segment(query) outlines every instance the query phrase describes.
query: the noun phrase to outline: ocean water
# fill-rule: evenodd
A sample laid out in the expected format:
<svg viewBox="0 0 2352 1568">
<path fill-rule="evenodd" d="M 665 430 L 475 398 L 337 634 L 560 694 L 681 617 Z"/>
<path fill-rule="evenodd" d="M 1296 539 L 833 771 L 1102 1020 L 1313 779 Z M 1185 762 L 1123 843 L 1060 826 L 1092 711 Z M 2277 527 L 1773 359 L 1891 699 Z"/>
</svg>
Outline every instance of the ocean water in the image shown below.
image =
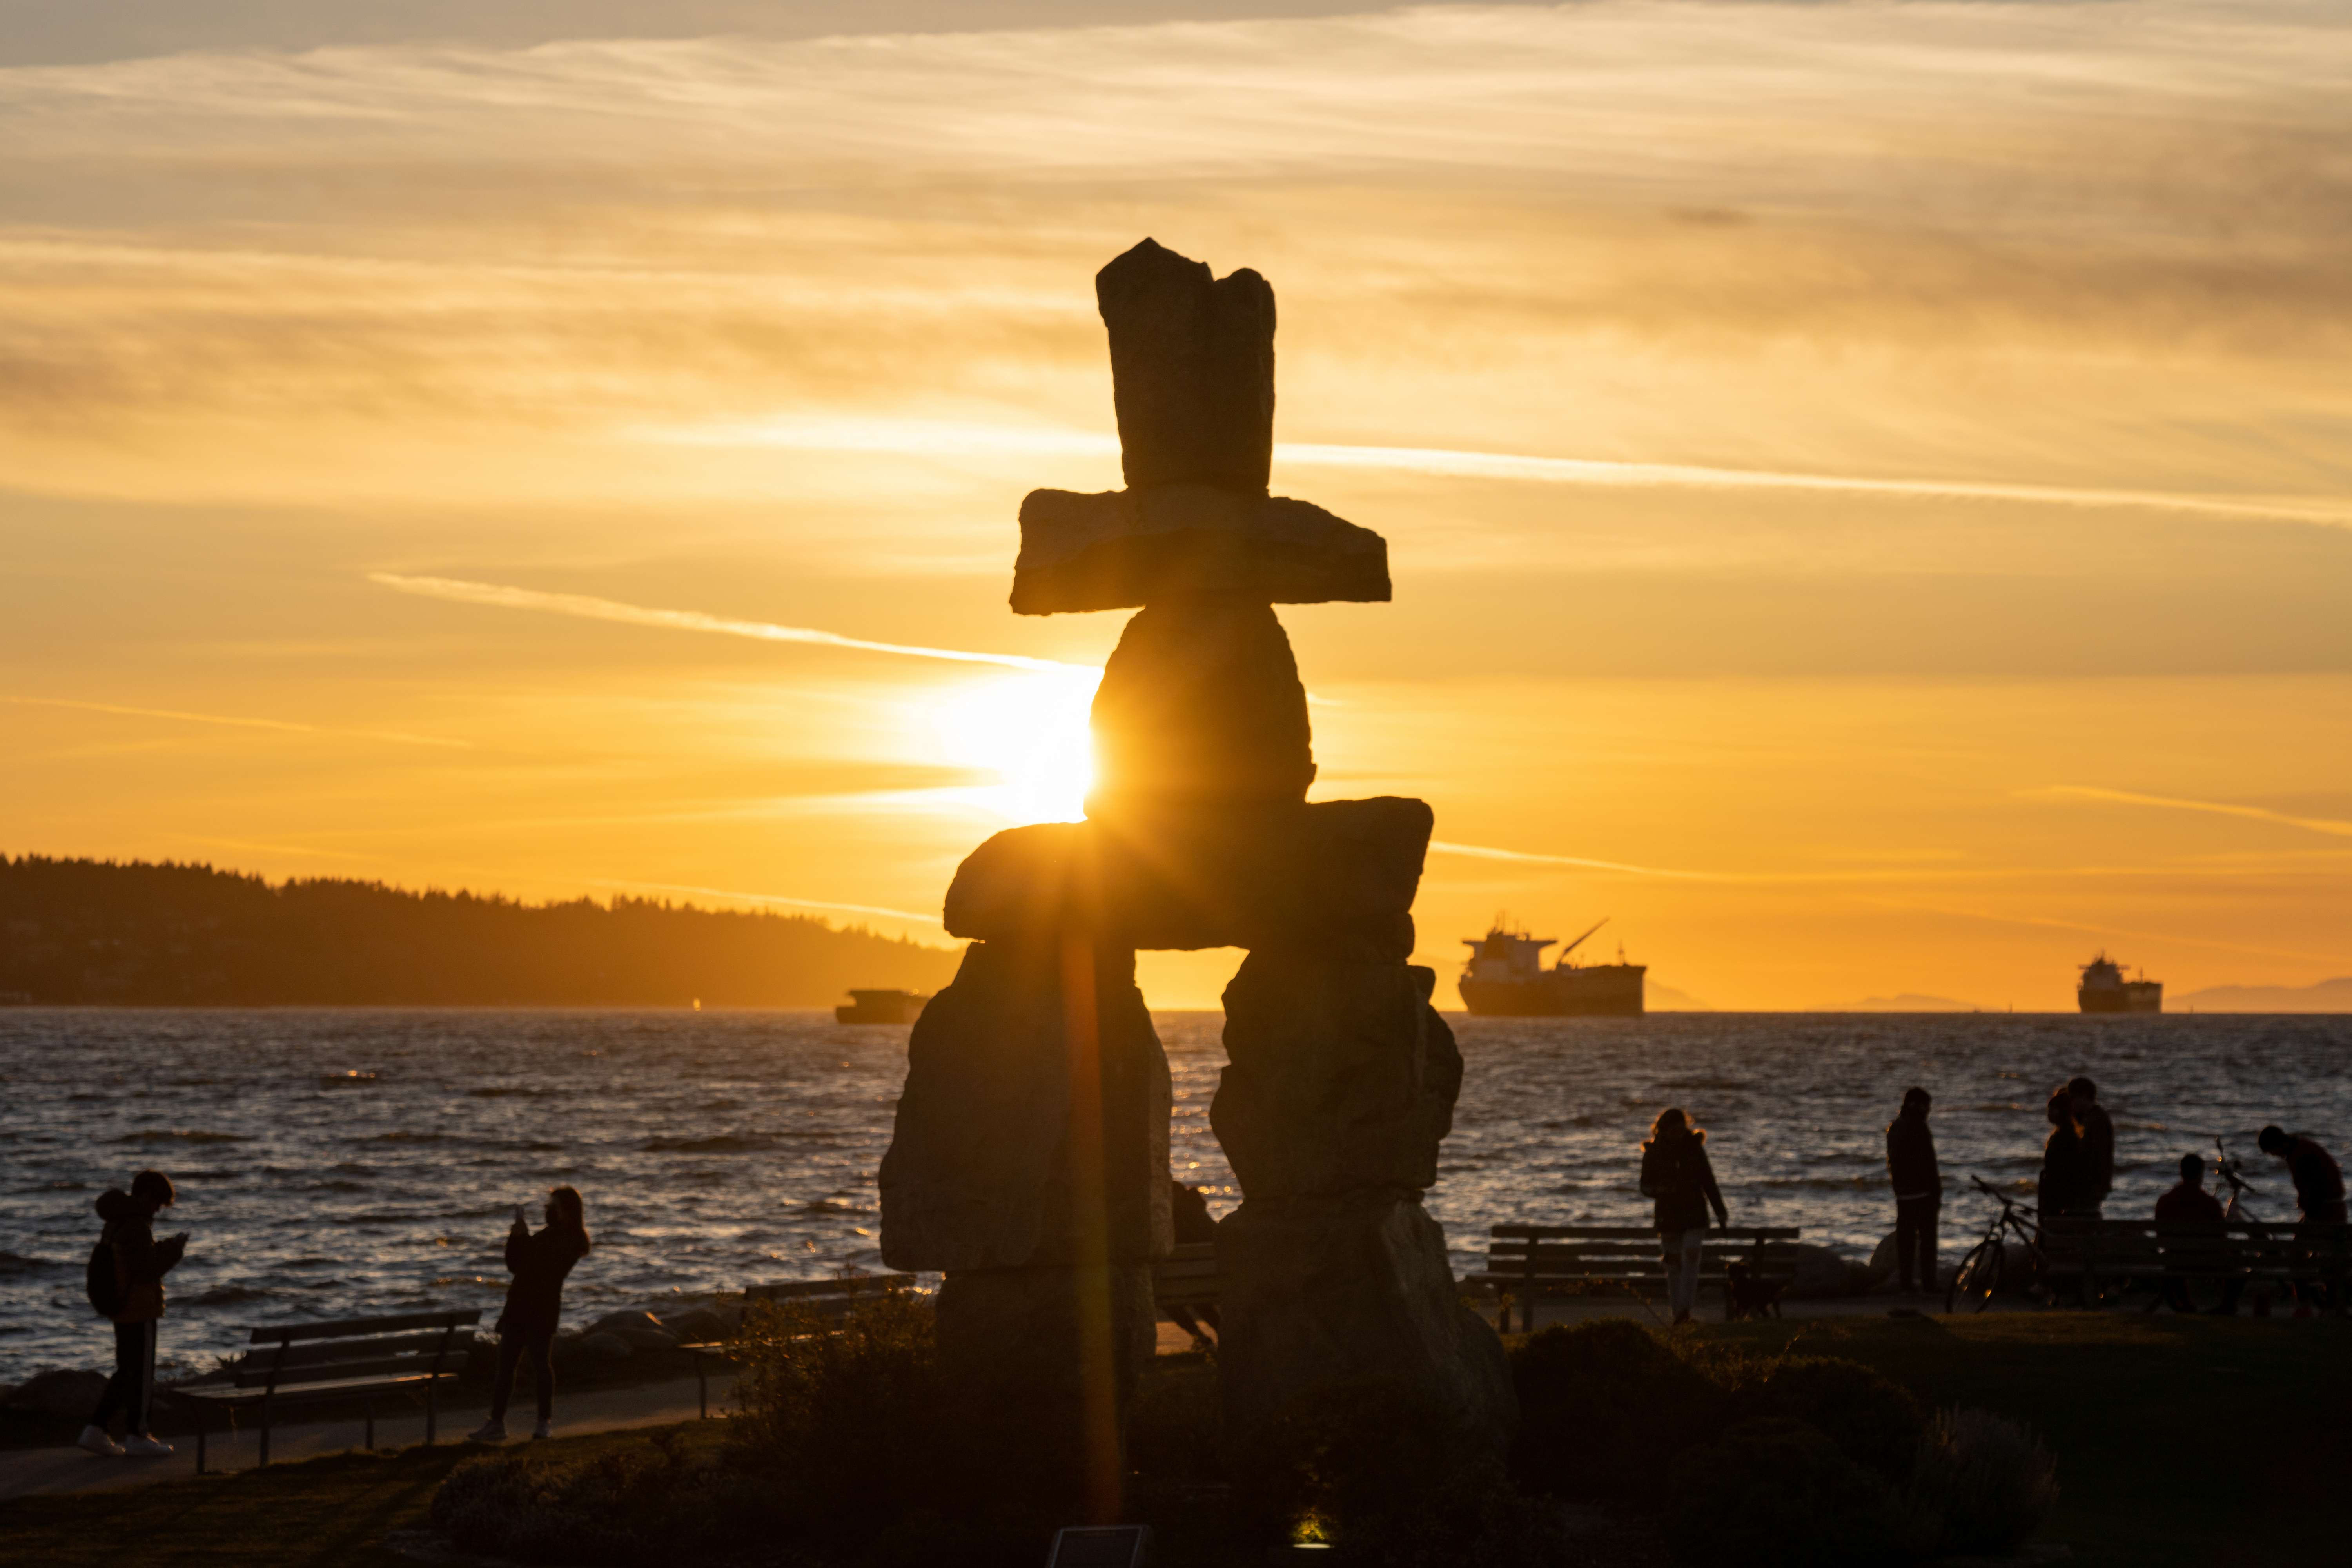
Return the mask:
<svg viewBox="0 0 2352 1568">
<path fill-rule="evenodd" d="M 905 1027 L 838 1026 L 825 1014 L 513 1011 L 199 1011 L 2 1009 L 0 1029 L 0 1383 L 48 1365 L 108 1365 L 111 1334 L 81 1298 L 98 1193 L 149 1164 L 171 1173 L 183 1197 L 157 1228 L 191 1232 L 187 1259 L 173 1276 L 163 1359 L 174 1371 L 207 1366 L 258 1324 L 454 1304 L 497 1310 L 506 1281 L 499 1251 L 511 1207 L 564 1182 L 583 1189 L 597 1246 L 568 1288 L 569 1318 L 741 1289 L 746 1282 L 880 1268 L 876 1179 L 905 1065 Z M 1784 1224 L 1859 1257 L 1892 1225 L 1880 1134 L 1909 1083 L 1930 1089 L 1944 1168 L 2030 1191 L 2050 1087 L 2080 1071 L 2096 1077 L 2118 1131 L 2118 1177 L 2110 1214 L 2142 1213 L 2171 1181 L 2179 1155 L 2228 1137 L 2281 1218 L 2293 1212 L 2287 1184 L 2252 1148 L 2252 1131 L 2274 1120 L 2344 1152 L 2352 1139 L 2352 1017 L 1682 1015 L 1632 1020 L 1452 1020 L 1466 1060 L 1465 1084 L 1430 1205 L 1466 1271 L 1494 1222 L 1645 1224 L 1634 1146 L 1662 1104 L 1685 1105 L 1705 1127 L 1735 1223 Z M 1177 1084 L 1172 1165 L 1223 1211 L 1239 1199 L 1206 1120 L 1223 1057 L 1216 1014 L 1158 1014 Z M 1979 1223 L 1987 1205 L 1972 1193 L 1947 1199 L 1946 1245 Z"/>
</svg>

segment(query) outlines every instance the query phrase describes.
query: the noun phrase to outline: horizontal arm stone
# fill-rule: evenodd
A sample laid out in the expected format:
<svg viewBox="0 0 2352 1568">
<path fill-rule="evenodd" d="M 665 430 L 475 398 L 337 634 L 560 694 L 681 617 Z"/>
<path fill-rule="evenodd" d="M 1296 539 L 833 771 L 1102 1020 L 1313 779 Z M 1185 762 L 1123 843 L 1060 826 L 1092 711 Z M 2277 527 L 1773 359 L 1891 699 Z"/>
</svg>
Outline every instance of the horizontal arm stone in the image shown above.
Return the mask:
<svg viewBox="0 0 2352 1568">
<path fill-rule="evenodd" d="M 1293 805 L 1132 813 L 1081 824 L 1046 824 L 1008 830 L 988 840 L 961 864 L 945 899 L 944 921 L 951 935 L 990 941 L 1060 929 L 1092 930 L 1120 947 L 1155 949 L 1300 946 L 1402 960 L 1413 945 L 1410 911 L 1434 820 L 1426 803 L 1400 796 Z"/>
<path fill-rule="evenodd" d="M 1020 511 L 1022 540 L 1010 605 L 1017 615 L 1045 615 L 1127 608 L 1183 596 L 1220 595 L 1267 604 L 1389 601 L 1391 594 L 1384 539 L 1306 501 L 1187 483 L 1152 489 L 1087 493 L 1042 489 L 1029 493 Z"/>
</svg>

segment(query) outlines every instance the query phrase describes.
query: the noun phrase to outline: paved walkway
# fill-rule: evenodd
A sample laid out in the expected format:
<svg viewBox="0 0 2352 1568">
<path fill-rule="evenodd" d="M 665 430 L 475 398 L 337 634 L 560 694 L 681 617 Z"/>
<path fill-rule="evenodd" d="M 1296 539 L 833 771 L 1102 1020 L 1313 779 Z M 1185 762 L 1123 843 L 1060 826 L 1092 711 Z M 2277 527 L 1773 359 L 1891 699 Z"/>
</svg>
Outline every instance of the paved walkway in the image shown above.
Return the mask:
<svg viewBox="0 0 2352 1568">
<path fill-rule="evenodd" d="M 194 1476 L 196 1439 L 191 1436 L 171 1439 L 176 1451 L 167 1458 L 101 1458 L 74 1447 L 0 1452 L 0 1500 L 37 1493 L 94 1490 Z M 555 1430 L 566 1436 L 670 1424 L 697 1417 L 698 1384 L 691 1377 L 633 1387 L 559 1393 Z M 275 1424 L 271 1436 L 272 1463 L 300 1459 L 358 1448 L 365 1437 L 362 1420 Z M 257 1411 L 241 1410 L 234 1436 L 215 1426 L 207 1444 L 207 1473 L 250 1468 L 258 1462 Z M 404 1447 L 424 1442 L 423 1411 L 394 1413 L 388 1401 L 375 1423 L 379 1448 Z M 437 1430 L 440 1442 L 458 1440 L 485 1418 L 480 1407 L 444 1408 Z M 527 1436 L 534 1415 L 526 1389 L 517 1409 L 509 1412 L 509 1430 Z M 711 1411 L 718 1414 L 732 1384 L 732 1373 L 714 1370 L 710 1381 Z"/>
</svg>

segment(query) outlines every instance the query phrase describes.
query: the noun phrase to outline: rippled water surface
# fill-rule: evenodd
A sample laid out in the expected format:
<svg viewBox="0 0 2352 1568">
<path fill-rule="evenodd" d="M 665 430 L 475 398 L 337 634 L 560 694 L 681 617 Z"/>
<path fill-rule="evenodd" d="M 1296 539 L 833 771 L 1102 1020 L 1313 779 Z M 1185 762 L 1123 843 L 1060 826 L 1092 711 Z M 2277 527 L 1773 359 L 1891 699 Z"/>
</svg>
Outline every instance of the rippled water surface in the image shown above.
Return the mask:
<svg viewBox="0 0 2352 1568">
<path fill-rule="evenodd" d="M 80 1297 L 97 1194 L 144 1164 L 169 1171 L 184 1199 L 157 1226 L 193 1233 L 187 1260 L 173 1276 L 165 1360 L 204 1365 L 257 1323 L 450 1304 L 496 1308 L 506 1279 L 498 1256 L 509 1208 L 566 1181 L 584 1191 L 597 1245 L 567 1291 L 572 1317 L 768 1279 L 880 1267 L 875 1181 L 904 1068 L 906 1028 L 836 1026 L 824 1014 L 330 1011 L 200 1012 L 10 1009 L 0 1012 L 0 1382 L 47 1364 L 106 1364 L 111 1338 Z M 1466 1269 L 1494 1222 L 1644 1221 L 1633 1184 L 1633 1144 L 1660 1104 L 1683 1103 L 1706 1125 L 1735 1222 L 1789 1224 L 1852 1252 L 1868 1248 L 1891 1223 L 1880 1133 L 1906 1084 L 1928 1087 L 1945 1168 L 2017 1184 L 2036 1170 L 2046 1090 L 2074 1072 L 2095 1075 L 2118 1127 L 2118 1182 L 2110 1214 L 2145 1212 L 2181 1154 L 2223 1134 L 2256 1167 L 2251 1131 L 2268 1120 L 2311 1131 L 2341 1153 L 2352 1137 L 2352 1018 L 1666 1015 L 1638 1020 L 1454 1020 L 1468 1068 L 1433 1207 Z M 1158 1015 L 1177 1081 L 1174 1166 L 1228 1207 L 1238 1198 L 1206 1120 L 1223 1056 L 1216 1015 Z M 1970 1224 L 1979 1205 L 1956 1198 L 1946 1234 Z M 2283 1215 L 2284 1182 L 2256 1171 Z"/>
</svg>

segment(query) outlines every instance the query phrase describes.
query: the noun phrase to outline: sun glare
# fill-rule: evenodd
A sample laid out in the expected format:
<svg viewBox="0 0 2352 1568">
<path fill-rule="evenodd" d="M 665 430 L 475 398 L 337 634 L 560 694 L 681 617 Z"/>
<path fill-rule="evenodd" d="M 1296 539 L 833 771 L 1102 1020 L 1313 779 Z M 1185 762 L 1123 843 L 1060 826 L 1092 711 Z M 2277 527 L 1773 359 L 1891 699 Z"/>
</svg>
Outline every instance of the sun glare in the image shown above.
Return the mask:
<svg viewBox="0 0 2352 1568">
<path fill-rule="evenodd" d="M 957 765 L 994 772 L 999 783 L 972 793 L 978 805 L 1017 824 L 1079 820 L 1092 773 L 1087 717 L 1101 671 L 1093 668 L 1074 667 L 1010 676 L 957 689 L 932 708 L 932 723 L 945 758 Z"/>
</svg>

